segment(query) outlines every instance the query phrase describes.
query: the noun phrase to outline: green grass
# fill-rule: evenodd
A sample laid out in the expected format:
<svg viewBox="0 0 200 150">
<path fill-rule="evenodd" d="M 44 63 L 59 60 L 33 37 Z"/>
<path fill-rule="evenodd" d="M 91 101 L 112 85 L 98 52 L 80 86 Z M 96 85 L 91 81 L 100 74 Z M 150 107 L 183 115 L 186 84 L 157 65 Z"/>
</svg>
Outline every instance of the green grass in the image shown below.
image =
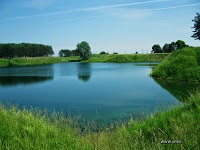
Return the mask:
<svg viewBox="0 0 200 150">
<path fill-rule="evenodd" d="M 77 149 L 90 149 L 92 146 L 88 140 L 81 137 L 77 135 L 77 131 L 72 125 L 72 118 L 65 119 L 62 115 L 54 114 L 50 115 L 46 112 L 42 112 L 34 110 L 25 110 L 27 109 L 20 110 L 15 105 L 9 108 L 3 107 L 5 106 L 0 106 L 0 149 L 14 149 L 12 150 L 27 149 L 25 150 L 33 149 L 37 150 L 42 149 L 48 149 L 46 150 L 55 149 L 68 149 L 72 150 Z"/>
<path fill-rule="evenodd" d="M 7 59 L 0 59 L 0 67 L 4 67 L 9 65 L 9 60 Z"/>
<path fill-rule="evenodd" d="M 108 54 L 102 55 L 98 54 L 94 54 L 87 62 L 107 62 L 118 63 L 137 62 L 161 62 L 164 58 L 168 56 L 170 54 L 122 54 L 118 55 L 114 54 Z M 73 56 L 71 57 L 28 57 L 22 58 L 4 59 L 0 59 L 0 67 L 13 66 L 19 66 L 34 65 L 49 64 L 65 62 L 75 62 L 80 61 L 80 57 L 78 56 Z"/>
<path fill-rule="evenodd" d="M 92 57 L 86 62 L 106 62 L 119 63 L 136 62 L 161 62 L 164 58 L 168 56 L 170 54 L 164 53 L 160 54 L 102 54 L 104 55 L 96 54 L 92 55 Z"/>
<path fill-rule="evenodd" d="M 59 57 L 25 57 L 23 58 L 4 59 L 0 59 L 0 67 L 13 66 L 19 66 L 34 65 L 50 64 L 56 63 L 69 62 L 70 60 L 69 58 Z"/>
<path fill-rule="evenodd" d="M 64 58 L 54 57 L 29 57 L 25 58 L 14 58 L 9 60 L 9 65 L 12 66 L 17 66 L 32 65 L 48 64 L 50 64 L 62 62 L 68 62 L 68 60 Z"/>
<path fill-rule="evenodd" d="M 96 132 L 91 132 L 90 127 L 86 125 L 88 128 L 85 132 L 81 132 L 75 120 L 70 117 L 66 118 L 61 114 L 43 112 L 34 110 L 25 110 L 27 109 L 20 110 L 14 106 L 10 107 L 0 106 L 0 149 L 42 149 L 95 149 L 106 150 L 115 149 L 119 150 L 123 149 L 128 150 L 137 149 L 135 150 L 148 149 L 146 150 L 153 149 L 157 150 L 160 149 L 200 149 L 199 141 L 200 137 L 200 127 L 199 123 L 200 117 L 200 95 L 196 94 L 195 95 L 191 95 L 186 104 L 182 106 L 176 107 L 166 112 L 158 113 L 145 120 L 139 122 L 132 119 L 126 124 L 118 126 L 114 129 L 106 128 L 100 131 L 96 130 Z M 161 140 L 181 140 L 181 144 L 161 144 Z"/>
<path fill-rule="evenodd" d="M 200 47 L 194 47 L 196 48 L 189 47 L 187 48 L 186 48 L 179 50 L 176 51 L 163 60 L 153 71 L 151 75 L 152 76 L 156 78 L 161 78 L 169 80 L 174 80 L 193 81 L 200 81 Z"/>
</svg>

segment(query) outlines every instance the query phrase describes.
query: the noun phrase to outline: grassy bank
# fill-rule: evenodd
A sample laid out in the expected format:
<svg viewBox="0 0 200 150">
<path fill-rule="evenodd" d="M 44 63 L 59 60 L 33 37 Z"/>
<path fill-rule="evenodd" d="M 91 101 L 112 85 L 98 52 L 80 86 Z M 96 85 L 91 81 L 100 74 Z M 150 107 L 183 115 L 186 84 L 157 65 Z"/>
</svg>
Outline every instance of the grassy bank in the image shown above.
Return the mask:
<svg viewBox="0 0 200 150">
<path fill-rule="evenodd" d="M 123 54 L 119 55 L 113 54 L 108 54 L 102 55 L 98 54 L 94 54 L 87 62 L 110 62 L 117 63 L 136 62 L 161 62 L 164 58 L 168 56 L 169 54 L 128 54 Z M 80 57 L 76 56 L 74 57 L 32 57 L 22 58 L 4 59 L 0 59 L 0 67 L 13 66 L 17 66 L 34 65 L 49 64 L 65 62 L 73 62 L 80 61 Z"/>
<path fill-rule="evenodd" d="M 164 53 L 160 54 L 102 54 L 104 55 L 96 54 L 92 55 L 92 57 L 87 61 L 90 62 L 109 62 L 118 63 L 135 62 L 161 62 L 164 58 L 168 56 L 170 54 Z"/>
<path fill-rule="evenodd" d="M 178 50 L 173 53 L 166 58 L 166 59 L 162 61 L 162 63 L 157 66 L 153 71 L 151 75 L 156 78 L 161 78 L 169 80 L 174 80 L 193 81 L 200 81 L 200 47 L 196 47 L 194 48 L 190 47 L 179 50 Z"/>
<path fill-rule="evenodd" d="M 53 113 L 51 115 L 45 112 L 41 112 L 34 110 L 20 110 L 16 107 L 10 107 L 0 106 L 0 149 L 72 149 L 100 149 L 104 150 L 117 149 L 139 149 L 170 149 L 199 149 L 200 129 L 199 121 L 200 119 L 200 95 L 192 95 L 184 106 L 173 108 L 169 111 L 158 114 L 156 114 L 148 119 L 140 122 L 136 122 L 132 118 L 127 125 L 123 125 L 119 126 L 113 130 L 107 129 L 97 132 L 90 132 L 89 126 L 85 132 L 81 132 L 76 123 L 72 118 L 66 118 L 61 115 Z M 176 144 L 162 144 L 160 141 L 167 142 L 163 140 L 182 140 L 180 141 L 170 141 Z"/>
<path fill-rule="evenodd" d="M 55 57 L 24 57 L 26 58 L 21 58 L 5 59 L 0 59 L 0 67 L 13 66 L 19 66 L 34 65 L 49 64 L 64 62 L 69 62 L 69 59 L 65 58 Z"/>
</svg>

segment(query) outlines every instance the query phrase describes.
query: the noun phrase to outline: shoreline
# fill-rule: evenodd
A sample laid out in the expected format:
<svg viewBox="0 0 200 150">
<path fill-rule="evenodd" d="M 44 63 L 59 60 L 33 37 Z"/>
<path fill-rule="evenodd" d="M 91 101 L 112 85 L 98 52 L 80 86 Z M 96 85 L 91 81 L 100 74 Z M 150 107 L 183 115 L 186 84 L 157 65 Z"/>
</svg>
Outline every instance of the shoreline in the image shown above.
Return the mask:
<svg viewBox="0 0 200 150">
<path fill-rule="evenodd" d="M 88 60 L 83 62 L 93 63 L 97 62 L 108 63 L 121 63 L 140 62 L 160 62 L 166 58 L 171 53 L 163 53 L 159 54 L 155 53 L 156 54 L 102 54 L 104 55 L 98 54 L 93 54 L 91 58 Z M 0 58 L 0 67 L 19 66 L 24 66 L 39 65 L 50 64 L 66 62 L 80 62 L 80 60 L 79 56 L 74 56 L 70 57 L 32 57 L 14 58 L 10 59 Z"/>
</svg>

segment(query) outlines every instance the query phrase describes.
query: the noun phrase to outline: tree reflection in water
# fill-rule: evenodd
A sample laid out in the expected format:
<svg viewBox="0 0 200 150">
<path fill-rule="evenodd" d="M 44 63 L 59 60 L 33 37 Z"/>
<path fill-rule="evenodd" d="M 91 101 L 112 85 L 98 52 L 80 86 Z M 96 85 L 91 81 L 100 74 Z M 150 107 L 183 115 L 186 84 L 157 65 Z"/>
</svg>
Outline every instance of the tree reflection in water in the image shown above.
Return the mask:
<svg viewBox="0 0 200 150">
<path fill-rule="evenodd" d="M 90 80 L 91 76 L 91 64 L 89 63 L 79 63 L 77 69 L 78 67 L 77 73 L 78 79 L 82 81 L 87 82 Z"/>
<path fill-rule="evenodd" d="M 53 80 L 53 76 L 49 77 L 43 76 L 1 76 L 0 79 L 0 86 L 4 87 L 9 86 L 27 85 L 40 83 L 45 82 L 52 80 Z"/>
</svg>

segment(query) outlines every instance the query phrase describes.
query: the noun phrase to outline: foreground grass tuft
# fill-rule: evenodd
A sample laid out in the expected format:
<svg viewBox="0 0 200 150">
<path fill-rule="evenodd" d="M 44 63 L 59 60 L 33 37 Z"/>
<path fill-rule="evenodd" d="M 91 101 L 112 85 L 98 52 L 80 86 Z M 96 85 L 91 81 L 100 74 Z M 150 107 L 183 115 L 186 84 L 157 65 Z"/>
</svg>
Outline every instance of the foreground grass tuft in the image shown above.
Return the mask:
<svg viewBox="0 0 200 150">
<path fill-rule="evenodd" d="M 104 130 L 93 132 L 89 129 L 82 132 L 75 121 L 71 117 L 66 118 L 61 114 L 57 114 L 55 113 L 51 114 L 44 112 L 32 110 L 25 110 L 27 109 L 20 110 L 14 106 L 10 107 L 0 106 L 0 149 L 73 149 L 100 149 L 104 150 L 117 149 L 124 149 L 128 150 L 134 149 L 138 150 L 143 149 L 185 149 L 200 149 L 199 141 L 200 137 L 200 127 L 199 123 L 200 117 L 200 94 L 190 95 L 192 96 L 188 99 L 188 103 L 178 107 L 173 108 L 169 111 L 156 114 L 145 120 L 139 122 L 132 119 L 127 124 L 123 124 L 111 130 L 106 128 Z M 171 142 L 170 144 L 164 143 L 166 142 Z"/>
<path fill-rule="evenodd" d="M 50 117 L 47 112 L 46 114 L 41 112 L 32 110 L 32 111 L 24 109 L 25 110 L 20 110 L 14 106 L 9 108 L 3 107 L 5 106 L 0 106 L 0 149 L 11 149 L 15 150 L 20 149 L 74 149 L 90 149 L 92 146 L 87 139 L 82 140 L 82 138 L 76 135 L 77 133 L 76 129 L 72 125 L 72 119 L 68 118 L 68 119 L 64 118 L 62 115 L 52 114 Z"/>
</svg>

